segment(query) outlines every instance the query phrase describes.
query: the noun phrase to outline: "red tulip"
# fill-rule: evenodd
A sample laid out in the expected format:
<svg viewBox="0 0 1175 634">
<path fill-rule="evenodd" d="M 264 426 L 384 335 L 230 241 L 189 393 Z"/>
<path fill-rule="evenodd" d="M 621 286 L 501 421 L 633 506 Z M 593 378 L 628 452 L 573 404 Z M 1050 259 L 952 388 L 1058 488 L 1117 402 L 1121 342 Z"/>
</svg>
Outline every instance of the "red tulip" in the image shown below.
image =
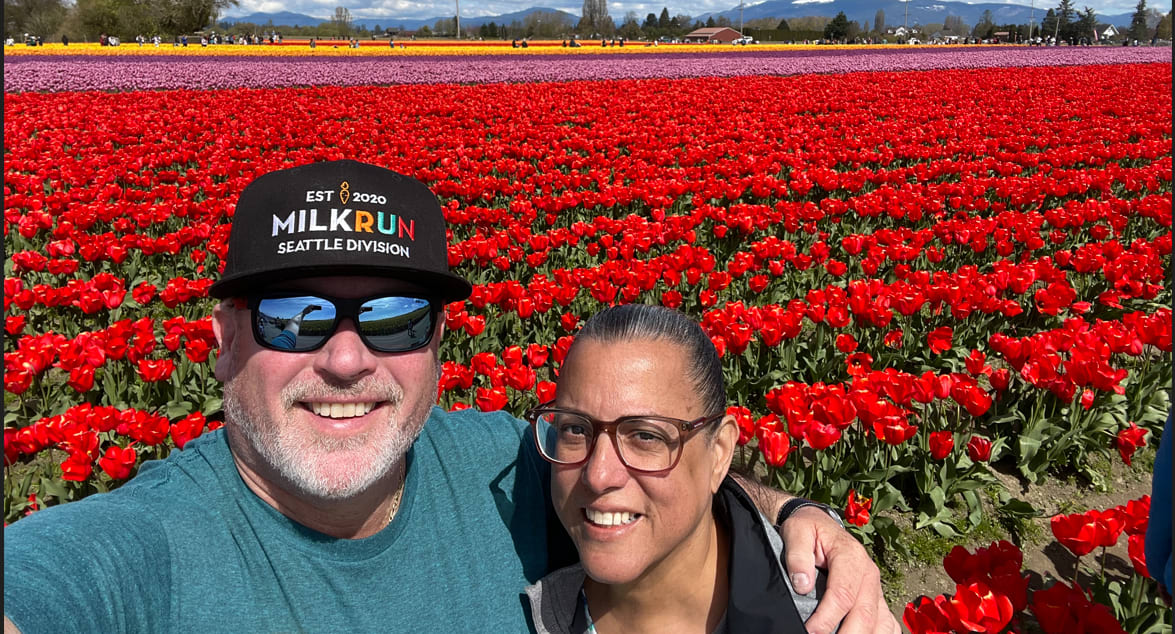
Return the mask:
<svg viewBox="0 0 1175 634">
<path fill-rule="evenodd" d="M 854 337 L 847 333 L 841 333 L 836 338 L 836 346 L 839 351 L 846 354 L 853 352 L 857 348 L 858 343 Z"/>
<path fill-rule="evenodd" d="M 504 408 L 508 402 L 508 398 L 505 387 L 492 387 L 490 388 L 478 387 L 475 402 L 478 409 L 488 412 L 500 410 Z"/>
<path fill-rule="evenodd" d="M 1075 632 L 1093 632 L 1111 634 L 1125 634 L 1125 631 L 1106 606 L 1091 602 L 1088 596 L 1078 587 L 1074 588 L 1062 582 L 1057 582 L 1048 588 L 1034 592 L 1032 600 L 1032 609 L 1042 630 L 1047 634 L 1071 634 Z"/>
<path fill-rule="evenodd" d="M 145 382 L 156 382 L 166 380 L 170 377 L 175 368 L 174 362 L 170 359 L 152 360 L 154 359 L 140 359 L 137 363 L 138 376 Z"/>
<path fill-rule="evenodd" d="M 907 604 L 903 613 L 902 621 L 912 634 L 937 634 L 949 632 L 952 626 L 947 613 L 947 597 L 940 595 L 934 599 L 923 596 L 916 601 Z"/>
<path fill-rule="evenodd" d="M 948 431 L 938 431 L 930 434 L 928 438 L 928 442 L 931 456 L 934 460 L 942 460 L 951 453 L 954 447 L 954 437 L 952 432 Z"/>
<path fill-rule="evenodd" d="M 769 466 L 778 468 L 783 466 L 786 462 L 790 448 L 790 441 L 789 437 L 786 433 L 774 431 L 767 431 L 760 436 L 759 441 L 759 447 L 763 454 L 766 462 Z"/>
<path fill-rule="evenodd" d="M 549 356 L 549 348 L 545 345 L 536 343 L 532 343 L 527 346 L 526 354 L 528 363 L 534 368 L 538 368 L 545 365 Z"/>
<path fill-rule="evenodd" d="M 105 455 L 98 460 L 99 465 L 113 480 L 122 480 L 130 477 L 137 458 L 137 454 L 132 445 L 124 448 L 112 446 L 106 450 Z"/>
<path fill-rule="evenodd" d="M 872 498 L 864 498 L 858 499 L 855 490 L 850 490 L 845 509 L 845 520 L 857 526 L 864 526 L 870 521 L 870 510 L 873 502 Z"/>
<path fill-rule="evenodd" d="M 69 481 L 84 481 L 90 477 L 93 469 L 92 459 L 88 454 L 80 452 L 71 452 L 65 461 L 61 462 L 62 478 Z"/>
<path fill-rule="evenodd" d="M 929 348 L 932 353 L 937 355 L 951 349 L 952 345 L 953 328 L 943 326 L 936 329 L 929 333 L 927 339 Z"/>
<path fill-rule="evenodd" d="M 993 592 L 984 582 L 975 582 L 965 586 L 961 585 L 956 587 L 956 593 L 947 603 L 946 615 L 955 631 L 966 632 L 980 632 L 993 633 L 1002 632 L 1004 627 L 1011 621 L 1013 610 L 1010 599 L 1004 595 Z"/>
<path fill-rule="evenodd" d="M 993 443 L 987 438 L 980 436 L 972 436 L 967 445 L 967 452 L 970 459 L 974 462 L 985 462 L 990 460 Z"/>
<path fill-rule="evenodd" d="M 1143 534 L 1147 531 L 1149 520 L 1151 499 L 1149 495 L 1145 495 L 1136 500 L 1132 500 L 1117 508 L 1122 511 L 1125 518 L 1125 532 L 1130 535 Z"/>
<path fill-rule="evenodd" d="M 1079 557 L 1088 554 L 1099 545 L 1099 530 L 1097 524 L 1098 516 L 1096 510 L 1091 512 L 1066 515 L 1056 515 L 1050 521 L 1051 529 L 1057 541 Z"/>
<path fill-rule="evenodd" d="M 1132 456 L 1138 448 L 1146 447 L 1146 438 L 1148 430 L 1138 427 L 1134 422 L 1130 422 L 1130 427 L 1120 430 L 1115 438 L 1114 445 L 1124 463 L 1130 466 Z"/>
<path fill-rule="evenodd" d="M 204 431 L 206 424 L 206 420 L 204 416 L 201 412 L 195 412 L 186 416 L 179 421 L 171 425 L 170 432 L 171 437 L 177 448 L 182 450 L 189 441 L 201 435 Z"/>
<path fill-rule="evenodd" d="M 1146 578 L 1150 578 L 1150 574 L 1146 564 L 1145 547 L 1145 534 L 1134 534 L 1129 536 L 1128 541 L 1128 555 L 1135 571 L 1139 575 Z"/>
<path fill-rule="evenodd" d="M 540 381 L 536 386 L 536 395 L 540 403 L 545 403 L 554 399 L 556 394 L 556 383 L 548 381 Z"/>
</svg>

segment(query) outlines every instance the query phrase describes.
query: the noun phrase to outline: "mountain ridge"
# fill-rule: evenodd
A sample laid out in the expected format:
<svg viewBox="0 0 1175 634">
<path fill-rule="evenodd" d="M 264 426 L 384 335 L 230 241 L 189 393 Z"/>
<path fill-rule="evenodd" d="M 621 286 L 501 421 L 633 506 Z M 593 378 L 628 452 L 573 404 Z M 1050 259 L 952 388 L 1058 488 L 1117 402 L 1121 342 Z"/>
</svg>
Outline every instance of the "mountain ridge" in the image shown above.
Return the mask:
<svg viewBox="0 0 1175 634">
<path fill-rule="evenodd" d="M 832 17 L 843 11 L 848 19 L 865 23 L 871 27 L 877 10 L 883 9 L 887 26 L 893 28 L 907 23 L 911 26 L 942 23 L 947 16 L 959 16 L 969 27 L 978 23 L 985 9 L 992 11 L 994 24 L 1026 24 L 1031 17 L 1038 27 L 1049 8 L 991 2 L 972 4 L 949 0 L 908 0 L 910 15 L 906 16 L 907 3 L 900 0 L 769 0 L 760 3 L 744 5 L 741 16 L 744 22 L 761 18 L 783 19 L 814 16 Z M 247 22 L 264 26 L 271 22 L 276 29 L 285 26 L 316 26 L 332 19 L 291 12 L 268 13 L 257 12 L 244 16 L 222 18 L 221 23 Z M 376 18 L 353 18 L 351 24 L 371 29 L 378 25 L 383 29 L 415 30 L 423 26 L 433 27 L 439 20 L 452 19 L 452 15 L 426 18 L 402 18 L 389 16 Z M 507 25 L 516 20 L 521 21 L 531 14 L 539 11 L 561 13 L 569 17 L 573 25 L 580 17 L 567 11 L 543 7 L 531 7 L 521 11 L 491 16 L 461 16 L 462 27 L 477 27 L 490 22 Z M 692 18 L 705 22 L 708 18 L 726 17 L 737 28 L 739 19 L 739 6 L 723 11 L 705 13 Z M 1099 14 L 1097 22 L 1129 27 L 1132 14 Z M 618 25 L 623 16 L 612 16 Z"/>
</svg>

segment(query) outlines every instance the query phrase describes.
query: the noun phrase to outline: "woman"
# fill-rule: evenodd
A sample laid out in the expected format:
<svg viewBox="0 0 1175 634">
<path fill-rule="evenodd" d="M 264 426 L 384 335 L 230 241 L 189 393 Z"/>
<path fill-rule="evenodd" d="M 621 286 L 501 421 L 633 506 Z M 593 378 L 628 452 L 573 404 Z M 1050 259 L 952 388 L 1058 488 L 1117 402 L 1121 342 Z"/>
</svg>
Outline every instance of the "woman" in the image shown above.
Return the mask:
<svg viewBox="0 0 1175 634">
<path fill-rule="evenodd" d="M 566 633 L 661 632 L 804 632 L 803 622 L 816 607 L 816 596 L 795 596 L 780 561 L 783 545 L 771 524 L 727 475 L 739 436 L 736 421 L 727 415 L 721 365 L 713 344 L 698 325 L 680 313 L 660 306 L 628 305 L 606 309 L 586 322 L 569 351 L 560 374 L 556 399 L 529 412 L 540 453 L 552 464 L 552 496 L 555 510 L 576 546 L 581 563 L 549 574 L 527 590 L 537 631 Z"/>
</svg>

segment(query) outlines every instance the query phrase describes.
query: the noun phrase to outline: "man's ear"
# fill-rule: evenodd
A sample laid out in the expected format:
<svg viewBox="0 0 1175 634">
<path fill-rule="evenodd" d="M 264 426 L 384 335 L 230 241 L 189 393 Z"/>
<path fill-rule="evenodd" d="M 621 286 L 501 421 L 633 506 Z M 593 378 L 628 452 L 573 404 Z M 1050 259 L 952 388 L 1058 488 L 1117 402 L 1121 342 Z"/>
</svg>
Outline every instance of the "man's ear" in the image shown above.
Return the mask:
<svg viewBox="0 0 1175 634">
<path fill-rule="evenodd" d="M 227 381 L 234 374 L 237 337 L 241 330 L 238 326 L 238 310 L 230 304 L 234 300 L 227 300 L 216 305 L 213 310 L 212 317 L 212 329 L 218 344 L 217 358 L 215 363 L 214 376 L 223 383 Z"/>
<path fill-rule="evenodd" d="M 711 452 L 714 457 L 713 468 L 711 476 L 711 492 L 716 493 L 729 470 L 733 457 L 739 434 L 737 422 L 733 416 L 727 414 L 718 424 L 711 441 Z"/>
</svg>

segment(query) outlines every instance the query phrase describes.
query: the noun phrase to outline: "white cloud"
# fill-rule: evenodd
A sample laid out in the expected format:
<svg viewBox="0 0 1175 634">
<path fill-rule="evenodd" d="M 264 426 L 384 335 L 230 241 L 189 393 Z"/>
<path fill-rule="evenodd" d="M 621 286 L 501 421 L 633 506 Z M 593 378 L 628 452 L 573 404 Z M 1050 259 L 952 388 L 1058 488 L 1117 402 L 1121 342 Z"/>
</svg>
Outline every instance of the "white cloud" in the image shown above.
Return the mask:
<svg viewBox="0 0 1175 634">
<path fill-rule="evenodd" d="M 793 0 L 790 4 L 821 4 L 833 2 L 835 0 Z"/>
</svg>

